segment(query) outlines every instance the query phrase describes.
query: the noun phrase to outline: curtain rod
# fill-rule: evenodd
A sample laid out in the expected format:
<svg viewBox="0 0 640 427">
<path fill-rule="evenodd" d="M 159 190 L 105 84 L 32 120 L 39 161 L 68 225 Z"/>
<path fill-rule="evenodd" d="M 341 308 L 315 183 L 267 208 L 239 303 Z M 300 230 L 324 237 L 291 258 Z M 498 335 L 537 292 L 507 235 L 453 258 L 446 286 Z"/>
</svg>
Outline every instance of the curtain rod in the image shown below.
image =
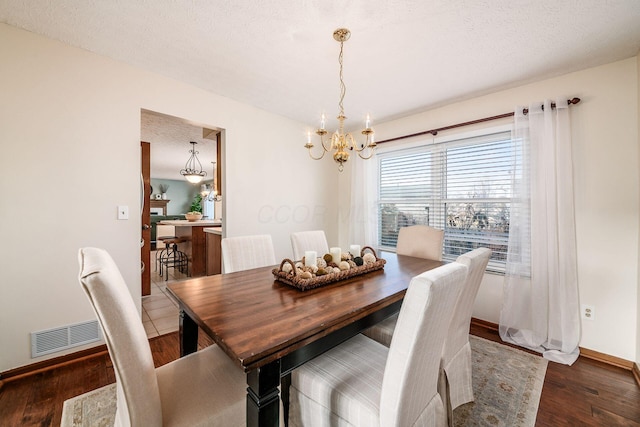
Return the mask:
<svg viewBox="0 0 640 427">
<path fill-rule="evenodd" d="M 428 134 L 435 136 L 441 131 L 447 130 L 470 125 L 514 116 L 514 112 L 507 113 L 498 115 L 479 119 L 447 126 L 411 134 L 392 138 L 380 141 L 376 141 L 376 144 L 384 143 Z M 567 105 L 577 104 L 581 101 L 580 98 L 574 97 L 574 98 L 567 100 Z M 551 103 L 551 108 L 556 108 L 556 103 Z M 525 115 L 529 113 L 526 107 L 523 111 Z"/>
</svg>

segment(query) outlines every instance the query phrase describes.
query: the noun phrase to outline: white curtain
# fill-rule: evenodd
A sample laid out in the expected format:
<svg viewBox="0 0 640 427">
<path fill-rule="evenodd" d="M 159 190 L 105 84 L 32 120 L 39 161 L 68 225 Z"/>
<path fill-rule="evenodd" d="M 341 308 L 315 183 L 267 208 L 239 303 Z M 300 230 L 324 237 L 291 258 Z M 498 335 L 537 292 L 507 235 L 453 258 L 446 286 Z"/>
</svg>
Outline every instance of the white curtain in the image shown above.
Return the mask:
<svg viewBox="0 0 640 427">
<path fill-rule="evenodd" d="M 499 327 L 502 340 L 540 352 L 546 359 L 570 365 L 579 357 L 580 328 L 573 190 L 572 147 L 568 106 L 565 98 L 557 100 L 555 109 L 551 109 L 551 102 L 532 104 L 526 116 L 520 107 L 516 110 L 514 138 L 523 164 L 514 172 L 514 195 L 511 208 L 509 242 L 502 308 Z"/>
<path fill-rule="evenodd" d="M 352 156 L 351 194 L 349 220 L 349 241 L 355 244 L 359 244 L 363 246 L 370 246 L 377 250 L 377 206 L 376 202 L 377 158 L 375 157 L 365 160 Z"/>
</svg>

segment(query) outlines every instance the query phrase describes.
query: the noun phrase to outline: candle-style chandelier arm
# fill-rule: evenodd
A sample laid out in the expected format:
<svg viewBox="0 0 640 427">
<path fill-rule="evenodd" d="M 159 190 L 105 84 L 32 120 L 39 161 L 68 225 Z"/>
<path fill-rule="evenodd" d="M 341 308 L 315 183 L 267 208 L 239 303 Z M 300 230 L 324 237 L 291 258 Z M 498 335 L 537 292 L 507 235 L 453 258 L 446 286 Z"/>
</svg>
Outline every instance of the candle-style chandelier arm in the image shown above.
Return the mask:
<svg viewBox="0 0 640 427">
<path fill-rule="evenodd" d="M 327 148 L 325 145 L 325 140 L 324 136 L 328 133 L 324 128 L 316 130 L 316 134 L 320 136 L 320 143 L 322 151 L 319 157 L 315 157 L 312 153 L 312 149 L 315 145 L 311 143 L 311 138 L 309 133 L 307 142 L 304 147 L 308 149 L 309 155 L 313 160 L 319 160 L 323 158 L 326 153 L 330 151 L 331 147 Z"/>
<path fill-rule="evenodd" d="M 358 147 L 354 147 L 354 149 L 357 153 L 359 157 L 365 160 L 370 159 L 375 153 L 375 149 L 377 145 L 373 140 L 373 130 L 367 128 L 360 132 L 366 136 L 366 142 L 358 150 Z M 369 149 L 368 155 L 364 155 L 364 151 Z"/>
</svg>

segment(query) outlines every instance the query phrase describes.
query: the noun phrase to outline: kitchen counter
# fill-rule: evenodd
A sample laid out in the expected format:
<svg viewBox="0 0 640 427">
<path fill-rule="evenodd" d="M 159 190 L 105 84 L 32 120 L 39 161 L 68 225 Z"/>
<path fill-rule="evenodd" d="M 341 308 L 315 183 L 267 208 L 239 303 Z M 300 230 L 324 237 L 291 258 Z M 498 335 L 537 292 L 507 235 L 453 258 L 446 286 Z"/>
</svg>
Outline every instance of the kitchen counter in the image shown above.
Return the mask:
<svg viewBox="0 0 640 427">
<path fill-rule="evenodd" d="M 185 226 L 192 227 L 197 226 L 218 227 L 222 227 L 222 220 L 200 220 L 196 221 L 180 220 L 164 220 L 159 223 L 163 225 L 180 226 Z"/>
<path fill-rule="evenodd" d="M 209 228 L 205 228 L 202 230 L 206 233 L 216 234 L 221 236 L 222 234 L 222 228 L 220 227 L 207 227 Z"/>
</svg>

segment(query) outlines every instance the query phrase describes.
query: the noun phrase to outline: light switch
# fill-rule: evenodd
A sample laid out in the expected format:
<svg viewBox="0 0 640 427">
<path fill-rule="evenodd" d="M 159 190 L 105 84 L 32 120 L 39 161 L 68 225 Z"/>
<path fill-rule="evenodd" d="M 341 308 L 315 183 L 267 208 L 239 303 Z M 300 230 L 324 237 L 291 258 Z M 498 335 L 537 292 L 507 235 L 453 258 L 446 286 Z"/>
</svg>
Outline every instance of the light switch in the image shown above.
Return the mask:
<svg viewBox="0 0 640 427">
<path fill-rule="evenodd" d="M 129 218 L 129 211 L 128 206 L 118 206 L 118 220 L 128 220 Z"/>
</svg>

